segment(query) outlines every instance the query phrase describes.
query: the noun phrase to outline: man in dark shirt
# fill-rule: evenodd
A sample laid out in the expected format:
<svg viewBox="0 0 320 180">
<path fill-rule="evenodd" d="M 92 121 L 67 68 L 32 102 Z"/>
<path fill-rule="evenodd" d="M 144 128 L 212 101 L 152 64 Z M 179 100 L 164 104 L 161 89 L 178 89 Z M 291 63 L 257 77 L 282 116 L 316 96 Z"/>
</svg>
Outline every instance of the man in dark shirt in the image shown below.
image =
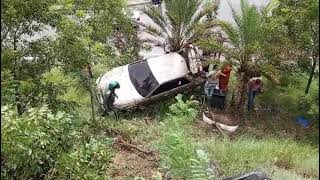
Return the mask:
<svg viewBox="0 0 320 180">
<path fill-rule="evenodd" d="M 261 78 L 257 77 L 254 77 L 250 79 L 247 85 L 248 99 L 248 111 L 252 111 L 254 107 L 254 99 L 258 91 L 259 92 L 263 92 L 262 87 L 262 82 Z"/>
<path fill-rule="evenodd" d="M 105 93 L 104 95 L 103 93 L 103 103 L 104 113 L 101 115 L 104 116 L 110 111 L 113 111 L 115 113 L 116 117 L 117 120 L 118 118 L 117 113 L 113 105 L 115 100 L 118 96 L 116 95 L 115 90 L 120 88 L 120 86 L 118 82 L 117 81 L 114 81 L 110 82 Z"/>
</svg>

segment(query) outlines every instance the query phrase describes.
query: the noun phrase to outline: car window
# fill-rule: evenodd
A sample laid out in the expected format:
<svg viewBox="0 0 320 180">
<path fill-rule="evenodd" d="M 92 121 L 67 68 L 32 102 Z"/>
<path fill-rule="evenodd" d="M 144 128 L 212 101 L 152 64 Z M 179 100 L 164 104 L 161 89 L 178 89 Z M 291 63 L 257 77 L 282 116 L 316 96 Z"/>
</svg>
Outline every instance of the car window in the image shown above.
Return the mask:
<svg viewBox="0 0 320 180">
<path fill-rule="evenodd" d="M 185 85 L 190 83 L 190 81 L 185 78 L 178 78 L 180 79 L 176 79 L 162 84 L 152 93 L 152 96 L 160 94 L 164 92 L 166 92 L 178 87 L 181 86 Z"/>
<path fill-rule="evenodd" d="M 139 94 L 144 97 L 151 93 L 154 89 L 159 86 L 159 84 L 157 80 L 155 78 L 147 62 L 148 61 L 142 61 L 132 64 L 131 64 L 128 66 L 129 76 L 132 83 Z"/>
</svg>

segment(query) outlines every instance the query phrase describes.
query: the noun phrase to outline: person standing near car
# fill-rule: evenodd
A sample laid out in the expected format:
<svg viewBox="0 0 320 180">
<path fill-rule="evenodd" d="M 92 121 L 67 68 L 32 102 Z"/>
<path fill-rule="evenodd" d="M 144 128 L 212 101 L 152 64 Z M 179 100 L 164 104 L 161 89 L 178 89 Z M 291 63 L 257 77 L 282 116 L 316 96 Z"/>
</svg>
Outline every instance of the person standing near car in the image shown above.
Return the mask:
<svg viewBox="0 0 320 180">
<path fill-rule="evenodd" d="M 263 85 L 262 82 L 261 77 L 254 77 L 250 79 L 247 85 L 248 103 L 248 111 L 252 111 L 254 107 L 254 99 L 256 95 L 259 91 L 261 93 L 263 92 L 262 85 Z"/>
<path fill-rule="evenodd" d="M 118 117 L 115 109 L 113 105 L 116 97 L 117 99 L 118 97 L 115 92 L 115 90 L 120 88 L 120 84 L 116 81 L 111 81 L 108 85 L 106 90 L 104 94 L 103 95 L 103 105 L 104 111 L 102 115 L 103 116 L 105 116 L 109 111 L 113 111 L 115 113 L 116 117 L 117 120 L 118 118 Z"/>
<path fill-rule="evenodd" d="M 208 97 L 212 96 L 213 91 L 217 88 L 219 81 L 218 74 L 219 76 L 218 65 L 214 65 L 212 69 L 213 70 L 210 70 L 206 76 L 207 78 L 207 80 L 205 84 L 205 93 Z"/>
<path fill-rule="evenodd" d="M 232 71 L 231 64 L 230 66 L 227 62 L 223 67 L 222 71 L 221 69 L 221 74 L 219 76 L 219 88 L 221 92 L 222 93 L 226 92 L 228 89 L 228 85 L 230 77 L 231 71 Z"/>
</svg>

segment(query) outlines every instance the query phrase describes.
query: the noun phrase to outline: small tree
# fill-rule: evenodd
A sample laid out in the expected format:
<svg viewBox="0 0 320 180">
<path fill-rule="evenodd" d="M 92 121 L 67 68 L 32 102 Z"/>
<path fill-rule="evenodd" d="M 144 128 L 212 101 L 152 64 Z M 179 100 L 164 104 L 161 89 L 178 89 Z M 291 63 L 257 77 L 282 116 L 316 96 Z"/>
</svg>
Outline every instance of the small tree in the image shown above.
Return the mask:
<svg viewBox="0 0 320 180">
<path fill-rule="evenodd" d="M 308 94 L 312 81 L 313 77 L 315 73 L 316 66 L 318 65 L 319 57 L 319 1 L 317 0 L 296 1 L 291 0 L 279 1 L 279 6 L 275 9 L 273 14 L 273 18 L 279 21 L 283 27 L 287 29 L 287 31 L 284 31 L 282 34 L 292 41 L 296 46 L 290 50 L 298 52 L 295 57 L 299 60 L 311 61 L 307 67 L 307 71 L 309 76 L 306 88 L 305 93 Z"/>
<path fill-rule="evenodd" d="M 23 63 L 22 59 L 30 52 L 30 41 L 27 41 L 27 38 L 32 36 L 36 33 L 42 31 L 46 27 L 53 25 L 55 21 L 58 17 L 50 13 L 50 6 L 55 3 L 55 0 L 45 0 L 41 1 L 35 0 L 28 1 L 10 0 L 2 0 L 1 4 L 1 69 L 6 71 L 8 76 L 12 76 L 11 83 L 13 86 L 14 101 L 16 105 L 19 116 L 24 111 L 24 107 L 27 103 L 24 99 L 21 88 L 23 81 L 29 79 L 31 75 L 35 74 L 34 68 L 26 67 Z M 40 71 L 45 68 L 39 68 Z"/>
<path fill-rule="evenodd" d="M 227 35 L 229 47 L 225 49 L 224 53 L 229 57 L 237 64 L 236 67 L 237 84 L 235 92 L 235 98 L 232 105 L 242 113 L 244 109 L 246 85 L 250 78 L 262 74 L 277 83 L 276 74 L 277 72 L 275 67 L 264 55 L 264 42 L 270 34 L 265 30 L 267 26 L 267 18 L 272 6 L 270 5 L 259 10 L 256 6 L 249 4 L 247 0 L 241 0 L 240 7 L 240 13 L 231 7 L 232 11 L 232 15 L 236 25 L 222 21 L 219 22 L 223 32 Z"/>
<path fill-rule="evenodd" d="M 92 68 L 94 64 L 103 61 L 112 61 L 119 59 L 111 49 L 118 47 L 114 45 L 118 39 L 114 39 L 114 32 L 126 33 L 127 40 L 130 40 L 134 32 L 128 17 L 123 14 L 124 4 L 121 0 L 90 0 L 88 1 L 77 1 L 73 3 L 65 4 L 58 4 L 56 11 L 63 16 L 62 20 L 58 23 L 57 30 L 59 36 L 56 41 L 56 53 L 66 72 L 74 75 L 80 79 L 81 83 L 90 93 L 91 98 L 92 118 L 94 121 L 94 101 L 95 93 L 92 80 L 93 76 Z M 131 42 L 128 47 L 120 50 L 120 52 L 127 53 L 132 52 L 133 43 Z M 137 49 L 133 48 L 133 53 L 137 54 Z M 120 40 L 126 39 L 125 37 Z"/>
</svg>

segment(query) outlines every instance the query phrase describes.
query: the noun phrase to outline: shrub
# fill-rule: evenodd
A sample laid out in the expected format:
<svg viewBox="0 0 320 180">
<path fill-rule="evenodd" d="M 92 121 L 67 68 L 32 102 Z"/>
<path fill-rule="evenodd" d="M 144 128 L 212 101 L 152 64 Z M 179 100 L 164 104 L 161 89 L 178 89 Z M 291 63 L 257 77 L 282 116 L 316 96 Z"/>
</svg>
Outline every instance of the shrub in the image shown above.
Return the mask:
<svg viewBox="0 0 320 180">
<path fill-rule="evenodd" d="M 182 99 L 182 95 L 180 94 L 176 96 L 176 98 L 177 102 L 173 104 L 169 107 L 169 116 L 182 117 L 187 117 L 191 120 L 195 118 L 198 112 L 197 113 L 196 107 L 198 104 L 198 102 L 194 100 L 190 100 L 184 101 Z"/>
<path fill-rule="evenodd" d="M 173 126 L 169 127 L 167 126 L 162 128 L 167 130 L 163 132 L 158 145 L 160 153 L 161 161 L 162 168 L 169 170 L 174 177 L 181 177 L 195 179 L 206 179 L 214 177 L 214 169 L 210 165 L 210 160 L 207 155 L 207 153 L 200 149 L 198 147 L 190 135 L 190 132 L 183 127 Z"/>
<path fill-rule="evenodd" d="M 300 75 L 298 76 L 285 77 L 282 81 L 283 82 L 280 86 L 276 86 L 267 80 L 266 84 L 266 88 L 265 92 L 257 97 L 262 105 L 272 107 L 275 109 L 284 111 L 294 116 L 303 115 L 309 118 L 317 119 L 319 115 L 318 107 L 319 105 L 319 101 L 318 83 L 315 81 L 312 83 L 311 90 L 306 96 L 304 92 L 306 86 L 307 76 Z"/>
<path fill-rule="evenodd" d="M 32 108 L 20 117 L 17 116 L 16 112 L 7 106 L 1 107 L 1 152 L 4 162 L 4 166 L 1 167 L 1 174 L 5 177 L 15 177 L 19 179 L 25 179 L 36 176 L 41 176 L 47 172 L 49 168 L 54 166 L 59 155 L 70 148 L 78 133 L 75 129 L 76 123 L 73 116 L 67 114 L 62 112 L 58 112 L 54 114 L 49 110 L 47 106 L 44 106 L 40 108 Z"/>
<path fill-rule="evenodd" d="M 192 138 L 190 134 L 191 131 L 189 125 L 195 118 L 198 112 L 195 108 L 198 103 L 194 101 L 189 100 L 185 101 L 182 100 L 182 95 L 178 95 L 176 98 L 177 102 L 170 106 L 168 115 L 162 124 L 161 123 L 160 129 L 165 129 L 165 131 L 161 131 L 160 139 L 158 143 L 158 147 L 160 152 L 161 159 L 161 163 L 162 167 L 170 171 L 174 177 L 186 177 L 188 178 L 193 177 L 193 179 L 200 179 L 206 177 L 212 176 L 212 172 L 208 171 L 209 160 L 208 160 L 205 152 L 200 150 L 196 150 L 197 147 Z"/>
<path fill-rule="evenodd" d="M 41 84 L 46 92 L 43 98 L 46 103 L 48 103 L 49 107 L 54 110 L 59 109 L 63 109 L 63 111 L 72 110 L 71 112 L 75 111 L 75 107 L 87 105 L 90 105 L 90 96 L 87 90 L 81 86 L 80 82 L 82 82 L 78 77 L 67 74 L 60 68 L 55 67 L 51 69 L 51 70 L 47 72 L 42 74 Z"/>
<path fill-rule="evenodd" d="M 197 180 L 214 179 L 215 176 L 213 175 L 217 172 L 215 172 L 215 167 L 213 167 L 210 161 L 209 157 L 207 153 L 201 149 L 200 149 L 196 151 L 197 153 L 197 159 L 191 159 L 192 163 L 191 167 L 191 171 L 192 175 L 191 174 L 191 179 Z"/>
<path fill-rule="evenodd" d="M 187 133 L 182 130 L 173 127 L 169 129 L 169 127 L 164 127 L 166 130 L 162 135 L 158 145 L 159 146 L 160 156 L 162 161 L 162 167 L 166 169 L 171 171 L 174 176 L 178 176 L 187 177 L 190 175 L 190 168 L 191 164 L 190 159 L 194 159 L 194 150 L 195 148 L 190 138 Z"/>
<path fill-rule="evenodd" d="M 51 174 L 46 178 L 48 179 L 100 179 L 104 180 L 105 179 L 109 179 L 107 171 L 108 166 L 110 163 L 114 153 L 114 150 L 109 146 L 113 143 L 111 139 L 97 139 L 91 138 L 90 141 L 76 146 L 69 152 L 62 155 L 58 162 L 57 166 L 52 170 Z"/>
</svg>

